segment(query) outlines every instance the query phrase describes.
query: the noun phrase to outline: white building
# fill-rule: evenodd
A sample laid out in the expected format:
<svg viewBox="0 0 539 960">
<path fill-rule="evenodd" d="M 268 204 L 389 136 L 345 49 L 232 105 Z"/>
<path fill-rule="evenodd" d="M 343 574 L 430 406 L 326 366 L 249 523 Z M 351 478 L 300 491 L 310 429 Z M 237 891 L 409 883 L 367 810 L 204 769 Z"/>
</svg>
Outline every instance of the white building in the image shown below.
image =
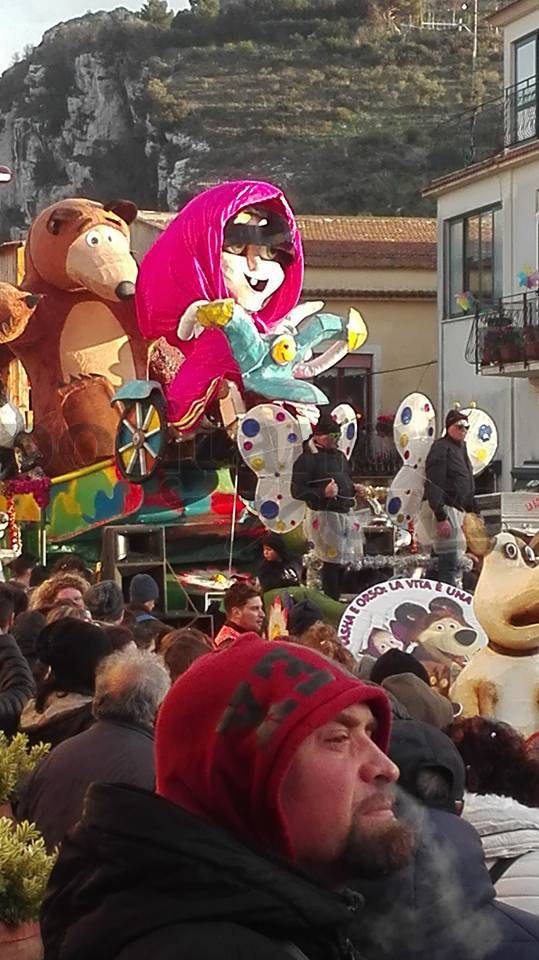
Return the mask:
<svg viewBox="0 0 539 960">
<path fill-rule="evenodd" d="M 469 139 L 473 128 L 472 156 L 475 162 L 434 181 L 424 193 L 438 200 L 438 295 L 441 405 L 445 411 L 457 400 L 465 405 L 474 400 L 494 417 L 500 433 L 501 488 L 512 490 L 514 470 L 528 461 L 536 461 L 539 470 L 539 316 L 534 276 L 530 280 L 530 290 L 522 285 L 522 273 L 533 273 L 539 266 L 539 110 L 537 75 L 539 71 L 539 0 L 516 0 L 488 18 L 491 25 L 504 29 L 504 90 L 499 102 L 485 105 L 477 113 L 472 128 L 462 117 L 458 123 Z M 457 295 L 472 292 L 468 307 L 458 306 Z M 485 133 L 491 148 L 484 149 L 481 139 Z M 452 137 L 447 138 L 448 150 L 452 148 Z"/>
</svg>

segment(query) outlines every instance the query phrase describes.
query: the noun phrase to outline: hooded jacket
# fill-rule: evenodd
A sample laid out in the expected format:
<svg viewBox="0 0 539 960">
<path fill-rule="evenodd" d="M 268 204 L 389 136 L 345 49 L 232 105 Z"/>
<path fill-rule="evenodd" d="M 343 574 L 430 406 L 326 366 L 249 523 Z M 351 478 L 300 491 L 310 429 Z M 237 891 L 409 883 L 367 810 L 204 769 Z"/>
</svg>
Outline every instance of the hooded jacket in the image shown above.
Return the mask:
<svg viewBox="0 0 539 960">
<path fill-rule="evenodd" d="M 423 808 L 415 814 L 421 819 L 418 826 L 419 842 L 414 860 L 409 866 L 380 881 L 359 881 L 351 886 L 365 896 L 365 908 L 352 935 L 355 944 L 368 960 L 535 960 L 539 955 L 539 918 L 496 901 L 495 893 L 485 864 L 480 840 L 475 830 L 462 818 L 440 810 Z"/>
<path fill-rule="evenodd" d="M 136 311 L 141 334 L 150 340 L 163 335 L 171 345 L 180 349 L 186 359 L 167 390 L 169 420 L 186 429 L 195 427 L 209 402 L 214 398 L 223 379 L 227 378 L 242 386 L 241 374 L 226 337 L 220 329 L 207 329 L 200 336 L 180 341 L 177 332 L 179 321 L 189 306 L 198 301 L 213 301 L 229 297 L 221 266 L 221 259 L 225 226 L 241 209 L 254 204 L 261 204 L 284 217 L 290 228 L 295 259 L 285 270 L 284 283 L 268 300 L 258 314 L 252 314 L 252 321 L 260 332 L 271 331 L 297 304 L 301 293 L 303 278 L 303 256 L 300 235 L 289 204 L 279 188 L 269 183 L 253 181 L 239 181 L 220 184 L 198 195 L 184 207 L 144 257 L 138 273 L 136 296 Z"/>
<path fill-rule="evenodd" d="M 354 960 L 358 955 L 346 943 L 346 932 L 356 900 L 333 894 L 290 869 L 290 865 L 273 862 L 250 849 L 219 828 L 154 795 L 130 787 L 93 784 L 88 791 L 83 818 L 63 842 L 59 861 L 52 875 L 41 918 L 46 960 L 178 960 L 287 960 L 286 943 L 293 943 L 310 960 Z"/>
<path fill-rule="evenodd" d="M 381 689 L 364 685 L 335 663 L 312 651 L 294 644 L 264 641 L 249 633 L 226 650 L 203 656 L 172 686 L 161 708 L 156 730 L 157 797 L 123 787 L 91 786 L 82 820 L 65 839 L 43 908 L 42 923 L 46 960 L 133 960 L 155 956 L 162 960 L 253 960 L 285 960 L 287 953 L 282 943 L 291 943 L 310 960 L 351 960 L 358 955 L 346 941 L 346 925 L 350 918 L 350 898 L 327 891 L 295 870 L 293 846 L 279 798 L 283 780 L 298 746 L 315 729 L 354 703 L 367 703 L 377 720 L 375 742 L 386 748 L 391 720 L 387 698 Z"/>
<path fill-rule="evenodd" d="M 480 836 L 488 870 L 503 868 L 503 873 L 495 882 L 496 895 L 499 900 L 511 906 L 520 908 L 539 916 L 539 810 L 522 804 L 512 798 L 493 795 L 479 795 L 471 793 L 465 795 L 464 816 L 475 828 Z"/>
</svg>

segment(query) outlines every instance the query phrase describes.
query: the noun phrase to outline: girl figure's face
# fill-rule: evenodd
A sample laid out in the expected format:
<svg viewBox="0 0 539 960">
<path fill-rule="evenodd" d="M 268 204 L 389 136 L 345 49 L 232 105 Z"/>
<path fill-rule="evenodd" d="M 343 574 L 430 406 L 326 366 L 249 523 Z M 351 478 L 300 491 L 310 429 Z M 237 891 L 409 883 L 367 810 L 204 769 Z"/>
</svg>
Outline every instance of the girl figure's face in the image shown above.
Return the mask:
<svg viewBox="0 0 539 960">
<path fill-rule="evenodd" d="M 285 270 L 281 262 L 280 250 L 269 245 L 229 240 L 225 237 L 221 259 L 221 265 L 228 294 L 247 312 L 254 313 L 260 311 L 272 295 L 281 287 L 285 277 Z M 264 228 L 268 222 L 262 211 L 246 210 L 240 212 L 228 223 L 232 226 L 257 227 Z"/>
</svg>

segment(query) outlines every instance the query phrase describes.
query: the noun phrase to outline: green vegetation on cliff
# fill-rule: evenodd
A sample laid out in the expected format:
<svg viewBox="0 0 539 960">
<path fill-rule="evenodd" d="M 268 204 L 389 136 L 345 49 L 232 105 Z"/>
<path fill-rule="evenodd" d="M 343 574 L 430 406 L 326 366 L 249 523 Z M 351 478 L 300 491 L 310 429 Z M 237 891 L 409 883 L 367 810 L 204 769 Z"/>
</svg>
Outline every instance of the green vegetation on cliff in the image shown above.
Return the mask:
<svg viewBox="0 0 539 960">
<path fill-rule="evenodd" d="M 453 131 L 467 132 L 464 118 L 446 126 L 475 102 L 501 95 L 501 37 L 492 31 L 481 30 L 475 77 L 472 85 L 472 37 L 465 31 L 431 31 L 411 27 L 417 12 L 415 2 L 371 3 L 366 0 L 243 0 L 219 12 L 214 0 L 192 0 L 192 10 L 171 17 L 161 0 L 148 0 L 138 17 L 120 9 L 113 14 L 88 15 L 50 30 L 43 43 L 0 77 L 0 161 L 25 164 L 26 180 L 40 191 L 39 197 L 73 191 L 103 198 L 105 192 L 129 196 L 141 205 L 158 208 L 181 203 L 209 183 L 242 176 L 270 178 L 284 186 L 296 208 L 304 212 L 396 214 L 432 213 L 432 206 L 421 198 L 421 187 L 445 168 L 455 149 Z M 4 222 L 23 224 L 32 204 L 19 194 L 3 212 Z M 120 126 L 105 123 L 107 91 L 124 105 Z M 33 138 L 31 156 L 24 152 L 24 136 Z M 87 85 L 81 94 L 81 71 Z M 455 167 L 463 159 L 455 153 Z"/>
</svg>

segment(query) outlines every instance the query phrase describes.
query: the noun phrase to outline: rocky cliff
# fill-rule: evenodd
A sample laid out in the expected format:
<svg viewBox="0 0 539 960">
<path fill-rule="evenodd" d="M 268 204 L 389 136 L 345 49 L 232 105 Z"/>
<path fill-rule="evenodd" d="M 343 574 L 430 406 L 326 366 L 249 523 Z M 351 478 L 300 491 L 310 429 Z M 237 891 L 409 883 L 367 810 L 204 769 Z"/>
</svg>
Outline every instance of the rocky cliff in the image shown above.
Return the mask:
<svg viewBox="0 0 539 960">
<path fill-rule="evenodd" d="M 311 212 L 431 213 L 432 209 L 421 200 L 420 189 L 439 168 L 443 125 L 449 113 L 460 110 L 470 94 L 470 41 L 466 34 L 396 34 L 356 16 L 291 18 L 289 11 L 276 21 L 248 15 L 238 3 L 212 21 L 181 13 L 166 31 L 146 22 L 124 9 L 82 17 L 51 29 L 34 51 L 0 77 L 0 164 L 8 164 L 16 174 L 13 183 L 0 191 L 0 238 L 17 235 L 41 207 L 64 195 L 85 195 L 105 200 L 121 194 L 148 208 L 175 209 L 204 185 L 229 177 L 243 176 L 271 178 L 285 186 L 297 208 Z M 475 95 L 501 93 L 499 37 L 483 35 Z"/>
</svg>

